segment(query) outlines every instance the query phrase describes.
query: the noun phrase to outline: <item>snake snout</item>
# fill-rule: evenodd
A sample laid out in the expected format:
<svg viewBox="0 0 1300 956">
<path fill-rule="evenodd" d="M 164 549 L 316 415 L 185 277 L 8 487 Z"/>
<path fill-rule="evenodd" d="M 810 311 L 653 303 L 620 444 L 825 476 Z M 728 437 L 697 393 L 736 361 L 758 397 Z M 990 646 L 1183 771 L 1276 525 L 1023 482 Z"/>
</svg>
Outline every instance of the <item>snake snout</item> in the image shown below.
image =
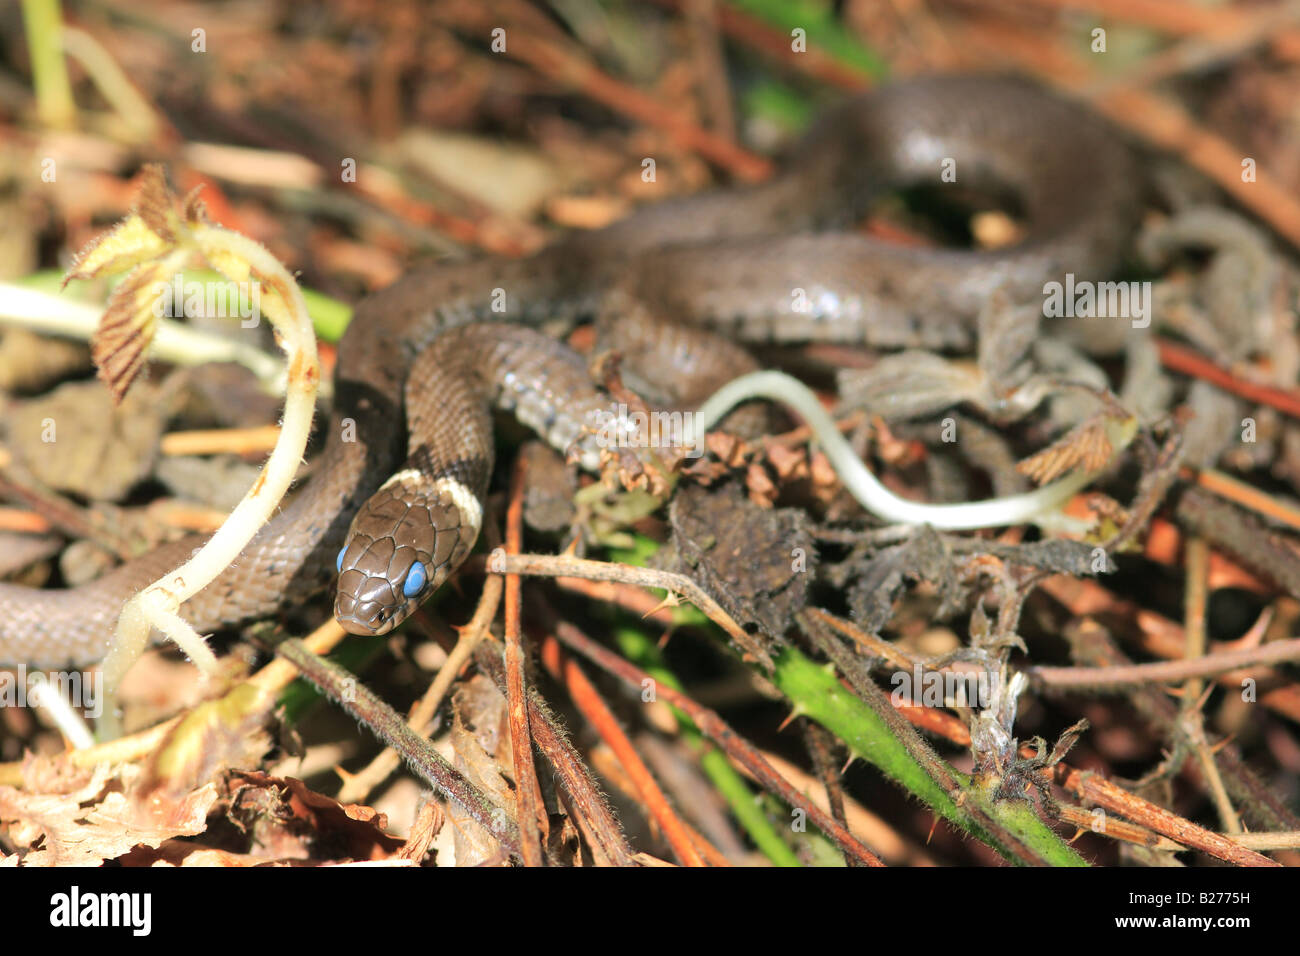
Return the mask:
<svg viewBox="0 0 1300 956">
<path fill-rule="evenodd" d="M 413 562 L 394 581 L 391 568 L 385 573 L 379 574 L 344 565 L 347 549 L 340 555 L 340 572 L 335 601 L 335 617 L 347 632 L 363 636 L 376 636 L 386 634 L 405 620 L 434 589 L 426 588 L 430 573 L 419 559 Z"/>
<path fill-rule="evenodd" d="M 336 596 L 335 617 L 346 632 L 359 636 L 378 636 L 386 633 L 398 624 L 398 618 L 391 609 L 373 602 L 357 602 L 352 595 L 340 594 Z"/>
<path fill-rule="evenodd" d="M 418 604 L 424 587 L 412 589 L 406 585 L 414 576 L 422 584 L 425 578 L 424 566 L 412 555 L 401 554 L 406 549 L 396 549 L 389 537 L 371 541 L 362 536 L 353 539 L 338 555 L 339 574 L 335 603 L 335 617 L 347 632 L 363 636 L 376 636 L 386 634 L 406 619 Z M 413 569 L 419 569 L 419 574 L 413 574 Z"/>
<path fill-rule="evenodd" d="M 410 611 L 405 602 L 393 600 L 392 590 L 387 579 L 367 577 L 359 584 L 348 577 L 361 576 L 360 572 L 353 571 L 341 576 L 335 602 L 335 617 L 347 633 L 362 636 L 379 636 L 389 632 L 406 618 Z"/>
</svg>

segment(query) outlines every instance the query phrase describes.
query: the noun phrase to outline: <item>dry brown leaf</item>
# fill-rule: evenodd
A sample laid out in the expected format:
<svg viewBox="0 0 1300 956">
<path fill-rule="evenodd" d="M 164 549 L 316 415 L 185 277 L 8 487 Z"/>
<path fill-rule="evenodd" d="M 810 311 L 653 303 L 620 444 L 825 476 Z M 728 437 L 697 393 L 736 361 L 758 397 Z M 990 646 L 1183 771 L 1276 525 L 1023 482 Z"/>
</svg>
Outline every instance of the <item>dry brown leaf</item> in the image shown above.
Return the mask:
<svg viewBox="0 0 1300 956">
<path fill-rule="evenodd" d="M 1104 467 L 1114 453 L 1114 449 L 1106 433 L 1105 417 L 1098 415 L 1080 424 L 1051 445 L 1017 464 L 1016 470 L 1041 485 L 1049 482 L 1080 467 L 1089 472 L 1098 471 Z"/>
<path fill-rule="evenodd" d="M 749 465 L 746 474 L 746 487 L 751 501 L 762 507 L 769 508 L 773 506 L 779 491 L 761 464 L 754 462 Z"/>
<path fill-rule="evenodd" d="M 119 403 L 142 368 L 146 352 L 153 338 L 158 316 L 156 309 L 160 288 L 163 284 L 168 269 L 164 264 L 155 262 L 138 266 L 116 287 L 110 297 L 108 306 L 91 341 L 92 358 L 97 367 L 99 379 L 109 388 L 115 403 Z"/>
<path fill-rule="evenodd" d="M 271 859 L 329 861 L 383 860 L 391 857 L 403 847 L 404 841 L 385 832 L 387 817 L 369 806 L 352 804 L 346 805 L 308 788 L 303 781 L 293 777 L 277 777 L 258 771 L 233 771 L 228 775 L 227 788 L 230 818 L 251 835 L 253 844 Z"/>
<path fill-rule="evenodd" d="M 419 808 L 405 845 L 396 854 L 417 864 L 424 858 L 433 842 L 440 832 L 445 821 L 445 815 L 439 805 L 431 799 L 425 799 Z"/>
<path fill-rule="evenodd" d="M 139 769 L 129 765 L 116 769 L 105 766 L 97 767 L 90 780 L 74 791 L 49 793 L 33 792 L 0 786 L 0 821 L 9 822 L 6 830 L 9 841 L 18 848 L 23 866 L 96 866 L 123 856 L 137 846 L 157 847 L 170 838 L 200 834 L 206 829 L 207 812 L 219 796 L 211 783 L 174 800 L 161 796 L 147 801 L 135 800 L 133 783 L 139 780 Z"/>
</svg>

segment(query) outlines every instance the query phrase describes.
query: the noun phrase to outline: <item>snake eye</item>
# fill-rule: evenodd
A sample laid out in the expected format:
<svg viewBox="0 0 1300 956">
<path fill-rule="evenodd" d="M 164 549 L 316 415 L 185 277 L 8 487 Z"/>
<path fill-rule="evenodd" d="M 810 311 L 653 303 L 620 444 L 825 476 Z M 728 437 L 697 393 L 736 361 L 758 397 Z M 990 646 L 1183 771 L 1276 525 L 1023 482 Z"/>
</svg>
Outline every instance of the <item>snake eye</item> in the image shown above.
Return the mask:
<svg viewBox="0 0 1300 956">
<path fill-rule="evenodd" d="M 416 597 L 423 589 L 427 580 L 425 569 L 421 563 L 417 562 L 410 569 L 403 585 L 403 596 L 409 599 Z"/>
<path fill-rule="evenodd" d="M 347 545 L 345 544 L 338 554 L 336 564 L 337 572 L 341 574 L 342 570 L 344 557 L 347 550 Z"/>
</svg>

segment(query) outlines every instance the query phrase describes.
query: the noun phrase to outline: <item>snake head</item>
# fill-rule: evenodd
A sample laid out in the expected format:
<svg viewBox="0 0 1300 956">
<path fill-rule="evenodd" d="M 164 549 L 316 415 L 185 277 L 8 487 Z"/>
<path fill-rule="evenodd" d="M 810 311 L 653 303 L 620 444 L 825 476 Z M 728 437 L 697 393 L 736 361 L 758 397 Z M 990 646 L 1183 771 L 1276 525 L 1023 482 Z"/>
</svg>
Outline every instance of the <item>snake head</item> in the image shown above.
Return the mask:
<svg viewBox="0 0 1300 956">
<path fill-rule="evenodd" d="M 378 636 L 388 633 L 404 621 L 465 559 L 477 536 L 482 513 L 477 499 L 454 478 L 427 479 L 404 472 L 394 476 L 362 506 L 352 523 L 346 543 L 338 556 L 338 581 L 335 604 L 335 616 L 346 632 L 361 636 Z"/>
</svg>

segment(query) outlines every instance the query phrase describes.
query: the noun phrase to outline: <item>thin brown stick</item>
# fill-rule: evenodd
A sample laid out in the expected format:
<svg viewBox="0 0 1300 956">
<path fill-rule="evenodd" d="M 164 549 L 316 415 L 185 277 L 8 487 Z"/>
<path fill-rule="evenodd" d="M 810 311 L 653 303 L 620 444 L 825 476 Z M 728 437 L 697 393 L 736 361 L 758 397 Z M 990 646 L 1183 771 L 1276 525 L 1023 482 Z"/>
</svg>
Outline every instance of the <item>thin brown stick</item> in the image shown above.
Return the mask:
<svg viewBox="0 0 1300 956">
<path fill-rule="evenodd" d="M 715 132 L 726 140 L 734 142 L 736 138 L 733 98 L 726 68 L 725 56 L 718 33 L 718 0 L 685 0 L 685 18 L 689 31 L 694 61 L 698 64 L 696 71 L 699 79 L 700 95 L 707 109 L 711 125 Z"/>
<path fill-rule="evenodd" d="M 507 574 L 505 581 L 505 637 L 504 662 L 508 716 L 511 739 L 512 763 L 516 788 L 521 850 L 525 866 L 542 866 L 545 862 L 541 829 L 546 819 L 532 754 L 532 737 L 529 727 L 525 672 L 526 662 L 521 625 L 521 581 L 518 575 Z M 522 546 L 522 511 L 527 459 L 521 456 L 517 459 L 512 480 L 506 520 L 505 546 L 508 552 L 517 553 Z"/>
<path fill-rule="evenodd" d="M 805 718 L 800 721 L 808 753 L 819 780 L 826 794 L 829 811 L 835 820 L 847 829 L 848 821 L 846 813 L 844 792 L 840 774 L 842 769 L 836 762 L 837 739 L 830 731 L 815 722 Z M 848 860 L 849 866 L 859 866 L 855 861 Z"/>
<path fill-rule="evenodd" d="M 1190 474 L 1198 486 L 1238 506 L 1274 521 L 1287 525 L 1293 529 L 1300 530 L 1300 509 L 1289 503 L 1231 476 L 1213 469 L 1201 468 Z"/>
<path fill-rule="evenodd" d="M 1241 823 L 1220 775 L 1204 730 L 1204 682 L 1199 676 L 1192 676 L 1183 685 L 1184 702 L 1177 727 L 1196 754 L 1224 829 L 1231 833 L 1242 832 Z M 1206 618 L 1208 599 L 1208 576 L 1210 549 L 1204 539 L 1195 536 L 1188 539 L 1184 555 L 1185 575 L 1184 628 L 1188 662 L 1204 659 L 1208 640 Z"/>
<path fill-rule="evenodd" d="M 729 3 L 723 3 L 718 10 L 720 27 L 730 37 L 760 52 L 784 68 L 805 74 L 830 86 L 848 90 L 859 90 L 870 84 L 872 78 L 870 74 L 852 65 L 843 63 L 811 43 L 803 54 L 792 54 L 789 36 L 774 28 L 760 19 L 735 8 Z M 654 0 L 659 6 L 680 8 L 685 0 Z"/>
<path fill-rule="evenodd" d="M 1279 864 L 1236 843 L 1231 839 L 1215 833 L 1124 790 L 1094 771 L 1080 771 L 1061 761 L 1054 769 L 1056 782 L 1085 802 L 1115 813 L 1187 847 L 1226 861 L 1248 866 L 1275 866 Z M 960 746 L 967 747 L 971 741 L 968 727 L 954 716 L 928 708 L 902 706 L 897 709 L 907 720 Z M 1035 749 L 1025 744 L 1021 749 L 1022 756 L 1035 756 Z"/>
<path fill-rule="evenodd" d="M 528 65 L 553 81 L 574 87 L 588 97 L 644 125 L 665 132 L 683 147 L 727 170 L 738 179 L 753 182 L 768 178 L 773 166 L 768 160 L 744 149 L 723 137 L 704 129 L 677 110 L 667 106 L 641 90 L 608 75 L 589 62 L 585 53 L 543 38 L 538 31 L 528 29 L 525 22 L 510 30 L 506 54 Z"/>
<path fill-rule="evenodd" d="M 441 793 L 454 800 L 510 852 L 522 856 L 518 831 L 493 802 L 459 772 L 423 738 L 413 732 L 395 711 L 345 669 L 313 653 L 298 639 L 290 639 L 277 646 L 277 657 L 300 673 L 388 744 L 399 750 L 412 769 Z"/>
<path fill-rule="evenodd" d="M 569 555 L 505 554 L 490 563 L 489 570 L 494 573 L 555 577 L 575 577 L 598 581 L 609 581 L 667 590 L 671 596 L 681 595 L 722 628 L 748 655 L 770 668 L 771 660 L 767 652 L 696 583 L 684 575 L 621 564 L 576 558 Z"/>
<path fill-rule="evenodd" d="M 274 448 L 280 435 L 280 428 L 274 424 L 256 427 L 184 431 L 172 432 L 162 436 L 159 443 L 159 453 L 169 456 L 193 456 L 197 455 L 232 454 L 245 455 L 265 453 Z"/>
<path fill-rule="evenodd" d="M 1229 838 L 1209 830 L 1126 791 L 1097 773 L 1081 771 L 1059 763 L 1054 770 L 1057 783 L 1083 800 L 1120 814 L 1128 819 L 1190 848 L 1199 849 L 1219 859 L 1242 866 L 1281 866 L 1277 862 L 1248 849 Z"/>
<path fill-rule="evenodd" d="M 1239 833 L 1229 835 L 1225 835 L 1234 842 L 1251 849 L 1263 851 L 1287 849 L 1300 849 L 1300 831 L 1281 832 Z"/>
<path fill-rule="evenodd" d="M 1300 820 L 1286 808 L 1284 801 L 1262 782 L 1245 764 L 1239 748 L 1230 742 L 1213 749 L 1213 756 L 1237 805 L 1243 809 L 1254 826 L 1262 830 L 1287 831 L 1300 828 Z M 1090 618 L 1074 619 L 1064 626 L 1064 633 L 1070 644 L 1071 658 L 1083 666 L 1123 666 L 1131 663 L 1115 643 L 1108 630 Z M 1157 686 L 1137 686 L 1125 697 L 1154 731 L 1162 735 L 1177 734 L 1178 709 L 1170 696 Z"/>
<path fill-rule="evenodd" d="M 1262 384 L 1245 379 L 1222 367 L 1192 348 L 1162 337 L 1157 337 L 1155 341 L 1161 363 L 1170 370 L 1202 380 L 1248 400 L 1271 407 L 1293 418 L 1300 418 L 1300 394 L 1294 389 L 1287 389 Z"/>
<path fill-rule="evenodd" d="M 1300 660 L 1300 638 L 1273 642 L 1256 647 L 1207 655 L 1199 658 L 1110 667 L 1071 667 L 1037 666 L 1026 668 L 1026 673 L 1039 685 L 1060 688 L 1101 687 L 1173 682 L 1220 675 L 1239 669 Z"/>
<path fill-rule="evenodd" d="M 1300 598 L 1300 553 L 1288 537 L 1274 531 L 1253 515 L 1199 488 L 1186 489 L 1179 499 L 1175 511 L 1178 522 L 1188 530 L 1208 540 L 1211 545 L 1228 553 L 1253 572 L 1273 582 L 1293 596 Z"/>
<path fill-rule="evenodd" d="M 1189 662 L 1204 659 L 1207 647 L 1206 614 L 1208 598 L 1207 584 L 1209 549 L 1204 539 L 1192 536 L 1186 543 L 1184 555 L 1185 572 L 1184 617 L 1185 657 Z M 1199 696 L 1204 684 L 1197 676 L 1190 676 L 1183 687 L 1191 698 Z"/>
<path fill-rule="evenodd" d="M 1094 829 L 1095 821 L 1091 812 L 1081 807 L 1070 805 L 1062 805 L 1057 808 L 1059 817 L 1062 821 L 1078 828 L 1080 836 L 1083 832 L 1099 832 L 1106 837 L 1131 843 L 1155 850 L 1176 852 L 1187 850 L 1183 846 L 1144 828 L 1120 819 L 1108 819 L 1103 830 Z"/>
<path fill-rule="evenodd" d="M 568 800 L 570 815 L 587 838 L 594 854 L 607 865 L 622 866 L 636 865 L 637 859 L 627 842 L 616 818 L 605 800 L 587 766 L 569 741 L 560 724 L 535 688 L 528 687 L 529 722 L 535 744 L 552 768 Z M 475 662 L 504 693 L 505 681 L 502 645 L 489 634 L 475 651 Z"/>
<path fill-rule="evenodd" d="M 684 694 L 653 680 L 648 674 L 622 658 L 591 640 L 574 626 L 565 622 L 556 622 L 555 633 L 560 641 L 598 666 L 634 687 L 641 688 L 643 681 L 653 681 L 658 696 L 687 713 L 703 733 L 718 744 L 730 758 L 745 768 L 766 789 L 778 795 L 792 807 L 803 809 L 818 828 L 835 842 L 847 854 L 868 865 L 884 866 L 878 857 L 851 833 L 787 783 L 762 757 L 751 745 L 740 736 L 715 712 L 700 705 Z"/>
<path fill-rule="evenodd" d="M 1181 625 L 1126 599 L 1118 598 L 1094 580 L 1056 575 L 1043 581 L 1038 588 L 1061 603 L 1076 616 L 1093 616 L 1111 625 L 1117 634 L 1139 645 L 1145 652 L 1183 664 L 1183 638 Z M 1290 683 L 1261 689 L 1259 703 L 1292 720 L 1300 723 L 1300 685 Z M 1224 686 L 1239 687 L 1240 680 L 1249 676 L 1263 684 L 1266 680 L 1277 680 L 1281 675 L 1277 671 L 1253 672 L 1249 670 L 1234 670 L 1217 676 L 1216 681 Z M 1273 642 L 1267 647 L 1287 642 Z M 1184 672 L 1177 679 L 1186 677 Z"/>
<path fill-rule="evenodd" d="M 556 639 L 549 634 L 544 637 L 541 647 L 541 661 L 552 675 L 567 686 L 573 702 L 609 746 L 629 777 L 649 815 L 657 823 L 681 864 L 685 866 L 706 866 L 697 850 L 688 831 L 606 703 L 578 665 L 562 651 Z"/>
</svg>

